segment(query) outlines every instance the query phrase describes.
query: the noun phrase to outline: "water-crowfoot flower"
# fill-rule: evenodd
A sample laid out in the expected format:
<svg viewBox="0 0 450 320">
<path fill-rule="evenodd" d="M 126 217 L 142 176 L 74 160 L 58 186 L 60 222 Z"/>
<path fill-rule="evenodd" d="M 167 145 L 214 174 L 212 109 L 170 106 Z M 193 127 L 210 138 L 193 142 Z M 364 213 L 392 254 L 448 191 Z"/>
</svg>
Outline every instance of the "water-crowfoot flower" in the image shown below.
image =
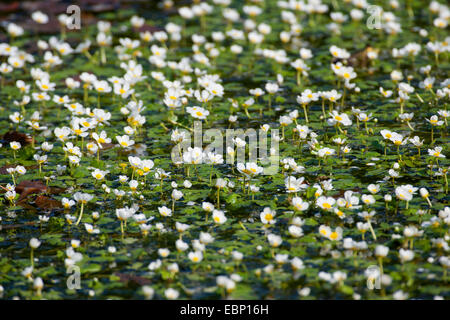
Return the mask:
<svg viewBox="0 0 450 320">
<path fill-rule="evenodd" d="M 285 179 L 285 185 L 287 194 L 288 193 L 296 193 L 305 189 L 308 187 L 308 184 L 304 182 L 304 177 L 296 178 L 292 176 L 290 176 Z"/>
<path fill-rule="evenodd" d="M 225 223 L 227 221 L 227 217 L 225 216 L 224 212 L 220 210 L 214 209 L 213 212 L 212 216 L 213 220 L 215 223 L 220 225 Z"/>
<path fill-rule="evenodd" d="M 322 224 L 319 228 L 319 233 L 321 236 L 333 241 L 338 241 L 342 239 L 342 237 L 343 231 L 341 227 L 337 227 L 333 232 L 332 230 L 329 226 L 323 225 Z"/>
<path fill-rule="evenodd" d="M 0 91 L 6 118 L 0 145 L 1 172 L 11 176 L 3 184 L 1 223 L 19 226 L 7 238 L 18 243 L 1 252 L 11 270 L 17 270 L 36 295 L 48 283 L 41 269 L 19 267 L 13 247 L 23 247 L 21 232 L 28 228 L 29 205 L 38 208 L 35 224 L 41 230 L 43 245 L 48 239 L 54 250 L 63 252 L 63 258 L 46 256 L 45 262 L 68 269 L 104 253 L 110 261 L 106 267 L 117 272 L 140 252 L 131 250 L 136 239 L 155 246 L 144 280 L 137 293 L 143 298 L 181 298 L 198 295 L 205 283 L 190 289 L 183 286 L 190 272 L 202 271 L 195 276 L 200 279 L 209 271 L 218 288 L 205 288 L 205 293 L 232 299 L 241 297 L 246 285 L 259 287 L 253 294 L 267 293 L 271 295 L 290 281 L 302 281 L 298 297 L 336 297 L 363 299 L 369 296 L 397 299 L 424 298 L 430 283 L 448 280 L 450 210 L 446 205 L 449 167 L 446 155 L 450 82 L 443 69 L 450 39 L 444 34 L 448 25 L 448 5 L 434 1 L 427 5 L 416 1 L 414 6 L 432 19 L 409 20 L 396 0 L 389 1 L 390 10 L 382 11 L 380 37 L 368 37 L 362 26 L 367 3 L 363 0 L 348 0 L 344 7 L 318 1 L 253 1 L 212 0 L 213 5 L 195 0 L 193 4 L 176 9 L 160 29 L 153 33 L 140 14 L 131 14 L 125 25 L 101 21 L 83 31 L 86 36 L 66 42 L 66 32 L 73 22 L 65 13 L 57 16 L 62 36 L 42 38 L 39 30 L 35 30 L 36 53 L 21 39 L 28 29 L 5 20 L 4 29 L 9 38 L 0 43 Z M 364 276 L 383 285 L 382 290 L 350 292 L 349 287 L 359 275 L 338 268 L 341 263 L 357 268 L 370 266 Z M 199 135 L 197 130 L 202 122 L 204 129 L 245 129 L 243 134 L 235 132 L 225 145 L 227 159 L 217 144 L 204 145 L 212 130 Z M 384 264 L 389 257 L 389 272 L 413 282 L 416 269 L 422 286 L 402 286 L 373 264 Z M 321 32 L 343 38 L 335 46 L 307 31 L 320 20 L 326 25 Z M 257 155 L 249 138 L 254 130 L 267 137 L 270 149 L 259 143 Z M 10 278 L 0 288 L 0 297 L 13 298 L 17 288 Z M 104 242 L 119 229 L 119 223 L 123 241 L 119 249 Z M 351 52 L 346 41 L 351 30 L 364 49 Z M 32 12 L 31 22 L 47 25 L 52 18 L 41 12 Z M 61 206 L 67 227 L 47 211 L 57 212 Z M 408 41 L 398 49 L 392 45 L 399 34 Z M 87 290 L 88 297 L 105 297 L 103 290 Z M 269 160 L 281 173 L 270 174 L 265 161 Z M 165 0 L 161 9 L 171 9 L 174 1 Z M 293 250 L 306 240 L 309 250 Z M 85 192 L 99 201 L 77 198 Z M 446 298 L 440 287 L 432 298 Z M 213 22 L 222 18 L 228 23 L 224 28 Z M 308 28 L 299 18 L 308 12 Z M 83 274 L 83 279 L 97 281 L 95 275 Z M 306 268 L 317 276 L 304 278 Z M 81 232 L 82 242 L 74 238 L 73 232 Z M 160 278 L 170 284 L 162 286 L 154 281 Z M 82 231 L 70 227 L 83 222 Z M 43 283 L 32 286 L 39 275 Z M 208 33 L 209 22 L 217 28 Z M 382 87 L 372 85 L 382 78 Z M 195 220 L 204 214 L 207 222 Z M 260 118 L 255 117 L 252 110 L 259 110 Z M 130 287 L 121 291 L 129 297 Z M 44 234 L 51 228 L 51 240 Z M 83 216 L 88 204 L 91 211 Z M 111 67 L 105 69 L 107 57 Z"/>
<path fill-rule="evenodd" d="M 30 257 L 31 267 L 34 267 L 34 256 L 33 254 L 35 249 L 37 249 L 41 244 L 41 240 L 40 242 L 37 238 L 33 238 L 29 240 L 29 245 L 31 249 L 30 253 Z"/>
<path fill-rule="evenodd" d="M 270 207 L 265 207 L 263 211 L 260 213 L 260 217 L 261 221 L 264 225 L 272 225 L 276 223 L 276 218 L 275 220 L 276 212 L 276 211 L 271 209 Z"/>
<path fill-rule="evenodd" d="M 414 251 L 406 249 L 402 249 L 402 247 L 399 251 L 399 257 L 401 262 L 404 263 L 413 260 L 414 256 Z"/>
<path fill-rule="evenodd" d="M 278 84 L 269 82 L 267 84 L 266 82 L 265 89 L 268 94 L 268 96 L 269 108 L 273 107 L 272 106 L 272 96 L 274 95 L 278 92 L 279 88 Z"/>
<path fill-rule="evenodd" d="M 95 169 L 91 174 L 96 180 L 100 181 L 104 179 L 107 173 L 108 175 L 109 171 L 105 170 Z"/>
<path fill-rule="evenodd" d="M 336 111 L 334 111 L 330 113 L 331 118 L 330 118 L 327 120 L 328 124 L 335 126 L 341 133 L 344 133 L 340 127 L 340 125 L 346 126 L 350 126 L 352 123 L 352 122 L 346 113 L 339 113 Z"/>
<path fill-rule="evenodd" d="M 16 158 L 16 151 L 20 149 L 21 147 L 21 143 L 16 141 L 12 141 L 14 142 L 10 142 L 10 146 L 13 151 L 13 154 L 15 160 Z"/>
<path fill-rule="evenodd" d="M 303 109 L 306 123 L 309 123 L 308 115 L 307 110 L 307 105 L 318 100 L 319 98 L 319 94 L 317 93 L 313 93 L 310 89 L 306 89 L 308 90 L 303 91 L 301 95 L 296 98 L 297 103 L 301 104 Z"/>
<path fill-rule="evenodd" d="M 119 144 L 122 148 L 126 148 L 130 147 L 135 144 L 135 141 L 130 139 L 131 138 L 127 135 L 122 135 L 124 136 L 116 136 L 116 138 Z"/>
<path fill-rule="evenodd" d="M 326 211 L 331 211 L 336 202 L 337 201 L 333 198 L 332 197 L 320 196 L 316 201 L 316 205 L 322 209 Z"/>
<path fill-rule="evenodd" d="M 171 196 L 172 200 L 172 212 L 176 211 L 175 210 L 175 202 L 183 197 L 183 193 L 180 191 L 176 189 L 173 189 Z"/>
<path fill-rule="evenodd" d="M 410 188 L 407 187 L 409 186 L 404 185 L 396 187 L 395 192 L 396 197 L 400 200 L 406 201 L 406 209 L 408 209 L 409 203 L 412 200 L 413 196 L 413 192 L 410 191 Z"/>
<path fill-rule="evenodd" d="M 305 201 L 299 197 L 295 197 L 293 198 L 292 199 L 292 205 L 296 211 L 306 211 L 309 207 L 309 203 Z"/>
<path fill-rule="evenodd" d="M 135 208 L 123 207 L 125 208 L 116 209 L 116 215 L 119 220 L 121 224 L 121 230 L 122 236 L 124 233 L 124 222 L 126 225 L 127 220 L 131 218 L 135 215 L 136 211 L 136 209 Z"/>
<path fill-rule="evenodd" d="M 227 181 L 221 178 L 218 178 L 216 181 L 215 186 L 217 189 L 217 204 L 218 210 L 220 207 L 220 190 L 226 187 L 227 185 Z"/>
<path fill-rule="evenodd" d="M 77 225 L 80 223 L 83 213 L 84 206 L 90 201 L 94 198 L 94 196 L 86 193 L 85 193 L 78 192 L 74 194 L 73 197 L 76 202 L 80 204 L 80 211 L 79 216 L 77 220 L 75 225 Z"/>
<path fill-rule="evenodd" d="M 237 166 L 238 171 L 240 172 L 246 177 L 250 179 L 262 173 L 263 172 L 263 168 L 257 165 L 257 164 L 253 162 L 248 162 L 250 163 L 238 163 Z"/>
<path fill-rule="evenodd" d="M 6 199 L 12 204 L 10 205 L 14 205 L 16 197 L 17 197 L 17 194 L 15 190 L 8 190 L 4 195 L 5 199 Z"/>
<path fill-rule="evenodd" d="M 203 255 L 201 251 L 196 251 L 194 252 L 189 252 L 188 257 L 192 262 L 196 263 L 200 263 L 203 259 Z"/>
<path fill-rule="evenodd" d="M 377 245 L 375 249 L 375 256 L 378 258 L 380 271 L 381 276 L 381 280 L 383 277 L 383 273 L 384 275 L 383 269 L 383 265 L 382 260 L 388 255 L 389 249 L 389 248 L 383 245 Z"/>
<path fill-rule="evenodd" d="M 205 220 L 207 223 L 208 219 L 208 213 L 212 212 L 214 209 L 214 205 L 212 203 L 208 202 L 203 202 L 202 205 L 202 209 L 206 212 L 205 216 Z"/>
<path fill-rule="evenodd" d="M 33 287 L 36 291 L 37 296 L 41 296 L 42 294 L 42 290 L 44 286 L 44 283 L 41 277 L 36 277 L 38 278 L 35 278 L 33 283 Z"/>
<path fill-rule="evenodd" d="M 429 193 L 427 189 L 425 188 L 420 188 L 420 194 L 422 198 L 426 199 L 431 209 L 432 205 L 432 204 L 429 198 Z"/>
<path fill-rule="evenodd" d="M 85 230 L 90 234 L 99 234 L 100 232 L 101 231 L 97 228 L 94 228 L 94 226 L 90 224 L 86 223 L 83 225 L 85 226 Z"/>
<path fill-rule="evenodd" d="M 179 291 L 176 291 L 178 290 L 171 288 L 169 288 L 164 291 L 164 293 L 166 298 L 170 300 L 174 300 L 178 299 L 179 295 Z"/>
<path fill-rule="evenodd" d="M 160 214 L 164 217 L 170 217 L 172 214 L 172 210 L 168 208 L 165 206 L 161 207 L 159 207 L 158 210 Z"/>
<path fill-rule="evenodd" d="M 361 231 L 366 230 L 365 228 L 366 224 L 368 228 L 371 232 L 372 236 L 374 240 L 377 240 L 377 238 L 371 222 L 375 214 L 375 211 L 373 210 L 371 211 L 365 211 L 358 213 L 358 217 L 359 216 L 365 220 L 367 221 L 367 223 L 363 225 L 359 225 L 363 228 L 357 228 Z"/>
<path fill-rule="evenodd" d="M 274 248 L 278 247 L 282 244 L 283 240 L 282 240 L 281 236 L 271 233 L 267 235 L 267 239 L 271 247 Z M 274 252 L 272 250 L 272 256 L 274 256 Z"/>
</svg>

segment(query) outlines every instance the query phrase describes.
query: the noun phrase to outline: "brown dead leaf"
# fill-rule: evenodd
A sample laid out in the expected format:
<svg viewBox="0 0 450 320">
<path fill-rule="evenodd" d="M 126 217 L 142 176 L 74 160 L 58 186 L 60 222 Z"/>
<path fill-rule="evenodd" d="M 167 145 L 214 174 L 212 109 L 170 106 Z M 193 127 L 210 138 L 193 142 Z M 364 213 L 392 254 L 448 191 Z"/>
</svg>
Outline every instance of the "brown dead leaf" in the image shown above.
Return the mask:
<svg viewBox="0 0 450 320">
<path fill-rule="evenodd" d="M 49 21 L 45 24 L 40 24 L 31 19 L 27 19 L 27 20 L 20 24 L 25 30 L 30 31 L 35 33 L 50 34 L 55 34 L 60 32 L 60 24 L 56 17 L 57 16 L 49 15 Z"/>
<path fill-rule="evenodd" d="M 25 11 L 31 14 L 36 11 L 40 11 L 48 15 L 57 15 L 62 13 L 66 13 L 67 6 L 69 5 L 58 0 L 42 0 L 40 1 L 21 1 L 21 8 Z"/>
<path fill-rule="evenodd" d="M 107 150 L 112 148 L 116 145 L 112 143 L 103 143 L 101 144 L 102 148 L 101 150 Z"/>
<path fill-rule="evenodd" d="M 350 57 L 347 60 L 347 64 L 355 68 L 366 68 L 370 65 L 369 64 L 370 59 L 368 57 L 368 53 L 372 51 L 377 51 L 378 53 L 379 49 L 375 49 L 370 46 L 366 46 L 364 49 L 356 51 L 357 52 L 352 53 Z M 334 63 L 341 61 L 342 63 L 342 59 L 336 58 L 334 59 L 333 60 L 333 64 Z"/>
<path fill-rule="evenodd" d="M 35 203 L 38 208 L 43 209 L 53 209 L 62 208 L 62 205 L 60 201 L 53 199 L 43 195 L 39 195 L 35 200 Z"/>
<path fill-rule="evenodd" d="M 20 142 L 22 146 L 24 146 L 32 143 L 32 142 L 34 138 L 31 136 L 27 134 L 18 132 L 16 131 L 8 131 L 8 132 L 4 134 L 3 139 L 4 140 L 8 142 L 14 142 L 12 141 Z"/>
<path fill-rule="evenodd" d="M 28 180 L 20 182 L 16 187 L 16 191 L 20 194 L 18 201 L 20 201 L 27 197 L 28 195 L 38 193 L 42 193 L 47 191 L 47 187 L 42 181 L 36 180 Z"/>
<path fill-rule="evenodd" d="M 18 224 L 4 225 L 0 225 L 0 230 L 15 229 L 24 227 L 29 226 L 31 226 L 37 224 L 37 221 L 30 221 L 32 222 L 27 222 L 23 224 Z"/>
<path fill-rule="evenodd" d="M 159 27 L 153 26 L 146 23 L 141 27 L 139 28 L 135 28 L 134 27 L 135 31 L 141 32 L 145 32 L 148 31 L 152 33 L 159 31 L 163 31 L 164 29 Z"/>
<path fill-rule="evenodd" d="M 152 282 L 151 280 L 143 277 L 131 274 L 117 273 L 114 274 L 120 278 L 120 280 L 119 281 L 124 283 L 128 285 L 129 284 L 133 284 L 142 286 L 145 285 L 151 284 Z"/>
<path fill-rule="evenodd" d="M 15 2 L 4 4 L 5 3 L 0 3 L 0 12 L 3 14 L 14 12 L 18 11 L 20 7 L 20 3 L 17 1 L 13 1 Z"/>
</svg>

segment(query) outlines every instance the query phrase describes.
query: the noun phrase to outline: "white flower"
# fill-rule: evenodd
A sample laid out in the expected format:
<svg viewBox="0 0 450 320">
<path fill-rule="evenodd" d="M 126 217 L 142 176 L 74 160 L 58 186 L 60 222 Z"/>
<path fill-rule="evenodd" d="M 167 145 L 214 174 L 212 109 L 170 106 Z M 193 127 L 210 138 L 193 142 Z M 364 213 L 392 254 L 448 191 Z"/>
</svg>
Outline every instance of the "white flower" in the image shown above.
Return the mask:
<svg viewBox="0 0 450 320">
<path fill-rule="evenodd" d="M 257 175 L 263 172 L 263 168 L 259 166 L 255 163 L 253 162 L 249 162 L 251 163 L 242 164 L 244 163 L 237 163 L 237 167 L 238 171 L 242 173 L 246 176 L 248 177 L 252 177 Z"/>
<path fill-rule="evenodd" d="M 295 193 L 305 189 L 308 187 L 308 184 L 304 183 L 304 177 L 301 177 L 297 179 L 295 177 L 291 176 L 290 176 L 285 179 L 285 185 L 288 193 Z"/>
<path fill-rule="evenodd" d="M 76 192 L 73 196 L 74 200 L 78 202 L 79 203 L 85 204 L 90 201 L 94 198 L 94 196 L 86 193 Z"/>
<path fill-rule="evenodd" d="M 165 258 L 169 256 L 170 252 L 170 250 L 166 248 L 162 248 L 158 249 L 158 255 L 162 257 L 163 258 Z"/>
<path fill-rule="evenodd" d="M 288 228 L 288 230 L 291 236 L 294 236 L 292 237 L 297 238 L 303 236 L 303 229 L 301 227 L 294 225 L 290 225 Z"/>
<path fill-rule="evenodd" d="M 201 251 L 196 251 L 194 252 L 189 252 L 188 257 L 192 262 L 197 263 L 201 262 L 203 258 L 203 255 Z"/>
<path fill-rule="evenodd" d="M 91 174 L 96 180 L 103 180 L 105 176 L 109 171 L 104 171 L 99 169 L 95 169 Z"/>
<path fill-rule="evenodd" d="M 153 298 L 154 294 L 154 289 L 149 286 L 143 286 L 142 289 L 143 294 L 145 298 L 145 299 L 150 300 Z"/>
<path fill-rule="evenodd" d="M 12 141 L 14 142 L 10 142 L 10 146 L 13 150 L 17 150 L 21 148 L 21 143 L 19 142 Z"/>
<path fill-rule="evenodd" d="M 216 210 L 213 210 L 213 218 L 214 222 L 218 224 L 222 224 L 226 222 L 227 220 L 227 219 L 223 211 L 214 209 Z"/>
<path fill-rule="evenodd" d="M 174 300 L 178 298 L 179 296 L 179 292 L 176 290 L 172 288 L 169 288 L 164 291 L 164 292 L 167 299 Z"/>
<path fill-rule="evenodd" d="M 172 214 L 172 210 L 168 208 L 165 206 L 161 207 L 158 207 L 158 210 L 161 215 L 165 217 L 170 217 Z"/>
<path fill-rule="evenodd" d="M 31 16 L 34 21 L 40 24 L 46 24 L 48 21 L 49 20 L 47 15 L 40 11 L 34 11 Z"/>
<path fill-rule="evenodd" d="M 203 210 L 207 211 L 208 212 L 212 212 L 214 209 L 214 205 L 211 203 L 207 202 L 203 202 L 202 205 Z"/>
<path fill-rule="evenodd" d="M 36 238 L 32 238 L 31 240 L 30 238 L 29 244 L 32 249 L 36 249 L 41 245 L 41 241 L 40 241 Z"/>
<path fill-rule="evenodd" d="M 127 135 L 122 135 L 124 136 L 116 136 L 117 141 L 118 141 L 120 146 L 124 148 L 129 147 L 133 145 L 134 145 L 135 141 L 130 139 L 131 138 Z"/>
<path fill-rule="evenodd" d="M 263 212 L 260 213 L 260 218 L 262 223 L 265 224 L 273 224 L 277 221 L 274 218 L 276 214 L 275 210 L 273 210 L 269 207 L 265 207 L 263 211 Z"/>
<path fill-rule="evenodd" d="M 176 189 L 173 189 L 171 196 L 173 198 L 171 199 L 178 200 L 183 197 L 183 193 L 180 191 Z"/>
<path fill-rule="evenodd" d="M 267 238 L 269 242 L 269 243 L 272 247 L 276 247 L 280 246 L 282 242 L 282 238 L 279 236 L 271 233 L 271 234 L 268 235 Z"/>
<path fill-rule="evenodd" d="M 100 232 L 100 230 L 96 228 L 93 227 L 93 225 L 86 223 L 84 225 L 87 232 L 91 234 L 99 234 Z"/>
<path fill-rule="evenodd" d="M 399 256 L 402 263 L 410 261 L 414 258 L 414 252 L 412 250 L 402 249 L 402 247 L 399 251 Z"/>
<path fill-rule="evenodd" d="M 375 249 L 375 255 L 378 257 L 386 257 L 389 251 L 389 248 L 383 245 L 377 245 Z"/>
<path fill-rule="evenodd" d="M 428 149 L 428 154 L 431 156 L 438 158 L 446 158 L 446 156 L 440 152 L 442 152 L 442 147 L 436 147 L 433 149 Z"/>
<path fill-rule="evenodd" d="M 39 292 L 43 289 L 44 285 L 44 283 L 41 277 L 37 277 L 37 279 L 36 277 L 33 283 L 33 288 L 37 290 Z"/>
<path fill-rule="evenodd" d="M 320 196 L 316 201 L 316 205 L 324 210 L 329 211 L 330 211 L 336 202 L 337 201 L 333 198 L 332 197 Z"/>
<path fill-rule="evenodd" d="M 180 239 L 178 239 L 175 244 L 178 251 L 184 251 L 188 249 L 189 245 L 187 243 Z"/>
</svg>

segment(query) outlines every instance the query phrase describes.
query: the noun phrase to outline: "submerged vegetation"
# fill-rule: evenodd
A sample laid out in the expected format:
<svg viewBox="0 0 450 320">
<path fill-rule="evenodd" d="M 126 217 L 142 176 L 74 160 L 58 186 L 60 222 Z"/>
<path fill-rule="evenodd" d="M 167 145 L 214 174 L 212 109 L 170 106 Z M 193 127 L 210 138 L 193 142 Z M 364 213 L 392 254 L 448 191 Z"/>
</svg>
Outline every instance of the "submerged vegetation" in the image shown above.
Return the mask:
<svg viewBox="0 0 450 320">
<path fill-rule="evenodd" d="M 36 8 L 27 12 L 25 23 L 6 18 L 0 29 L 0 131 L 0 296 L 5 299 L 225 299 L 448 299 L 450 295 L 450 213 L 448 190 L 448 107 L 450 94 L 448 26 L 450 11 L 444 2 L 347 0 L 343 1 L 213 0 L 177 5 L 168 0 L 148 6 L 130 6 L 86 15 L 82 6 L 81 29 L 73 29 L 74 18 L 64 13 Z M 227 129 L 253 129 L 267 134 L 268 157 L 249 160 L 254 154 L 245 135 L 233 137 L 231 143 L 211 150 L 206 131 L 213 128 L 221 145 Z M 203 144 L 194 144 L 195 125 L 202 126 Z M 276 171 L 267 171 L 267 160 L 276 160 Z M 238 156 L 245 149 L 247 159 Z"/>
</svg>

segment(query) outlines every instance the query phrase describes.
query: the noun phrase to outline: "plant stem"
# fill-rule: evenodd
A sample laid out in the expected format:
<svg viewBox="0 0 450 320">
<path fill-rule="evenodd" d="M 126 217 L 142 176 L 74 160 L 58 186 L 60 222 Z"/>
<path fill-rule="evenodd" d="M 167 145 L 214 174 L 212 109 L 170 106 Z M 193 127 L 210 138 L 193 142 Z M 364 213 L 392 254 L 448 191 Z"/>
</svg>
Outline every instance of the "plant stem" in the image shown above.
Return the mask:
<svg viewBox="0 0 450 320">
<path fill-rule="evenodd" d="M 84 204 L 82 201 L 81 205 L 80 212 L 79 216 L 75 225 L 78 225 L 81 220 L 83 213 L 84 208 Z"/>
</svg>

